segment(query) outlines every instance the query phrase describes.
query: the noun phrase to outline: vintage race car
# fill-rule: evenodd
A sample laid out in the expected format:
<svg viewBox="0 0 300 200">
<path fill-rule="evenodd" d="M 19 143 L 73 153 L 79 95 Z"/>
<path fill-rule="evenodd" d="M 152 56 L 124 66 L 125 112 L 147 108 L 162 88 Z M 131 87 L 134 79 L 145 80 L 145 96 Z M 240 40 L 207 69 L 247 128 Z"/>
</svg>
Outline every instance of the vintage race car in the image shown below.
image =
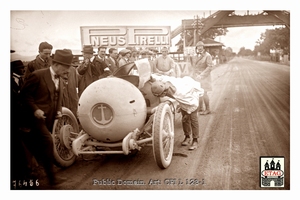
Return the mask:
<svg viewBox="0 0 300 200">
<path fill-rule="evenodd" d="M 71 165 L 75 162 L 77 156 L 87 154 L 122 154 L 127 155 L 133 152 L 141 150 L 145 146 L 152 146 L 155 160 L 158 166 L 163 169 L 167 168 L 171 163 L 173 154 L 174 144 L 174 121 L 177 102 L 168 98 L 160 98 L 153 95 L 151 89 L 150 74 L 151 76 L 150 65 L 146 58 L 138 61 L 126 64 L 117 70 L 112 76 L 98 80 L 89 85 L 82 94 L 79 100 L 78 109 L 78 116 L 79 122 L 70 110 L 64 107 L 62 111 L 62 117 L 55 121 L 52 133 L 54 144 L 55 161 L 58 166 L 63 167 L 67 167 Z"/>
</svg>

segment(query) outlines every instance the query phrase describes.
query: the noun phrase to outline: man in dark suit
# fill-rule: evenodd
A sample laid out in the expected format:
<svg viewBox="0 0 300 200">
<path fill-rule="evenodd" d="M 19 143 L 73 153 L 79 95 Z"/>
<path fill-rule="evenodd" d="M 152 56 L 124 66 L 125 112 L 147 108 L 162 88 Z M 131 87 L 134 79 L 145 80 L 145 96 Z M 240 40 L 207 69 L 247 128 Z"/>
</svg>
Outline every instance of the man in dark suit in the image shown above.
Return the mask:
<svg viewBox="0 0 300 200">
<path fill-rule="evenodd" d="M 25 81 L 20 93 L 22 99 L 25 112 L 25 119 L 29 120 L 27 125 L 31 128 L 30 132 L 25 135 L 24 142 L 27 147 L 42 165 L 47 175 L 50 185 L 56 185 L 62 183 L 64 180 L 55 176 L 53 166 L 54 157 L 53 142 L 51 134 L 55 118 L 61 117 L 63 87 L 62 78 L 67 78 L 73 58 L 72 51 L 65 49 L 63 50 L 56 50 L 51 66 L 48 68 L 37 70 L 31 73 L 26 81 Z"/>
<path fill-rule="evenodd" d="M 28 77 L 33 71 L 41 69 L 50 67 L 50 66 L 52 62 L 51 54 L 53 47 L 52 45 L 46 42 L 41 42 L 38 50 L 39 53 L 34 60 L 30 61 L 27 66 L 26 69 L 24 76 L 24 79 L 27 79 Z"/>
<path fill-rule="evenodd" d="M 107 64 L 107 65 L 112 73 L 114 73 L 119 67 L 117 59 L 118 57 L 118 50 L 115 48 L 110 48 L 108 52 L 109 52 L 109 57 L 105 60 Z"/>
<path fill-rule="evenodd" d="M 19 97 L 20 88 L 22 87 L 24 71 L 24 63 L 20 60 L 16 60 L 11 62 L 11 181 L 25 180 L 28 174 L 27 161 L 24 147 L 21 138 L 21 134 L 19 130 L 20 126 L 20 122 L 22 119 L 19 114 L 21 109 L 21 103 Z"/>
</svg>

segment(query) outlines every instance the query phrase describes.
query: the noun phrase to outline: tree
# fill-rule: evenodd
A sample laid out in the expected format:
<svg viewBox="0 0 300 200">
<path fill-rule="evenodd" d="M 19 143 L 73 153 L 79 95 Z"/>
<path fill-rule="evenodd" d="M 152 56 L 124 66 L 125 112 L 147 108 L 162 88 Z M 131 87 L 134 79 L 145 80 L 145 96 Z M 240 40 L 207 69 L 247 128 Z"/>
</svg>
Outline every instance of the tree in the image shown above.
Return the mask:
<svg viewBox="0 0 300 200">
<path fill-rule="evenodd" d="M 238 53 L 239 56 L 252 56 L 254 54 L 252 50 L 248 49 L 244 48 L 246 47 L 241 47 L 239 52 Z"/>
<path fill-rule="evenodd" d="M 262 55 L 269 55 L 270 53 L 270 49 L 276 50 L 281 49 L 283 50 L 284 54 L 290 55 L 290 29 L 285 27 L 280 27 L 282 28 L 268 29 L 264 32 L 266 33 L 261 33 L 261 35 L 258 41 L 257 40 L 257 44 L 255 47 L 255 51 L 257 51 L 261 52 Z"/>
</svg>

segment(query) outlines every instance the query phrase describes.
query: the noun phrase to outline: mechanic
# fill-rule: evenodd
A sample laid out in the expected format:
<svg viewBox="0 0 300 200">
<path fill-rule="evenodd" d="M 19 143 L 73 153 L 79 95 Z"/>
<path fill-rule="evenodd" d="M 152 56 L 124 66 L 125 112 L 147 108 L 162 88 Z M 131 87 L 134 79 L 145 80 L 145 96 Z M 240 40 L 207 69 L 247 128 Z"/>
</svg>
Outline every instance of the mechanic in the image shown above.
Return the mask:
<svg viewBox="0 0 300 200">
<path fill-rule="evenodd" d="M 209 97 L 207 93 L 207 92 L 212 90 L 211 79 L 211 72 L 213 64 L 211 55 L 204 49 L 204 44 L 201 40 L 196 44 L 196 48 L 197 56 L 196 55 L 193 59 L 192 67 L 193 65 L 193 74 L 192 76 L 195 80 L 200 82 L 201 86 L 204 90 L 204 94 L 202 98 L 201 96 L 199 102 L 199 107 L 198 111 L 200 115 L 205 115 L 211 113 L 210 108 Z M 203 106 L 203 102 L 205 106 L 205 111 L 203 107 Z"/>
<path fill-rule="evenodd" d="M 201 87 L 199 83 L 188 76 L 182 78 L 178 78 L 162 75 L 152 74 L 150 79 L 151 83 L 152 81 L 151 90 L 154 96 L 161 97 L 167 96 L 176 100 L 179 104 L 182 116 L 182 124 L 183 130 L 185 137 L 181 145 L 184 146 L 188 146 L 191 140 L 190 136 L 191 134 L 193 139 L 189 150 L 193 150 L 197 148 L 198 144 L 199 132 L 199 124 L 198 120 L 197 111 L 199 104 L 199 97 L 203 95 L 204 91 Z"/>
</svg>

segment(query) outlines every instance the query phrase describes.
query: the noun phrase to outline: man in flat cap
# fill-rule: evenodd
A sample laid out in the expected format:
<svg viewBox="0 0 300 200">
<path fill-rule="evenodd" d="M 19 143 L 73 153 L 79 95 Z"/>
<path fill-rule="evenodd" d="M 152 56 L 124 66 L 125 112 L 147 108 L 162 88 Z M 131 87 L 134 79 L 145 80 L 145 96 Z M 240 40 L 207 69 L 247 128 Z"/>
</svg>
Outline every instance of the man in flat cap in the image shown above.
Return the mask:
<svg viewBox="0 0 300 200">
<path fill-rule="evenodd" d="M 31 129 L 30 133 L 26 133 L 26 138 L 24 138 L 24 143 L 29 150 L 43 166 L 49 181 L 49 185 L 53 186 L 61 183 L 66 180 L 55 176 L 53 167 L 54 155 L 54 146 L 52 136 L 51 134 L 55 118 L 61 117 L 62 107 L 62 101 L 63 89 L 62 78 L 66 78 L 69 72 L 73 60 L 73 56 L 70 50 L 64 49 L 62 50 L 56 50 L 51 66 L 48 68 L 36 70 L 29 75 L 22 88 L 20 94 L 21 99 L 23 103 L 23 108 L 25 111 L 25 119 L 27 119 L 27 124 Z"/>
<path fill-rule="evenodd" d="M 119 53 L 121 57 L 119 60 L 119 67 L 120 67 L 130 62 L 129 60 L 131 53 L 132 52 L 128 49 L 122 49 Z"/>
<path fill-rule="evenodd" d="M 192 75 L 195 80 L 201 83 L 201 87 L 205 90 L 203 97 L 200 98 L 199 103 L 199 107 L 198 111 L 200 115 L 206 115 L 210 113 L 211 113 L 210 108 L 210 102 L 208 92 L 213 90 L 212 89 L 211 78 L 212 65 L 213 67 L 212 59 L 211 55 L 206 51 L 205 50 L 203 41 L 199 41 L 196 45 L 196 51 L 197 55 L 193 57 L 192 68 L 193 66 L 193 75 Z"/>
<path fill-rule="evenodd" d="M 50 67 L 51 63 L 52 63 L 51 54 L 53 47 L 52 45 L 47 42 L 41 42 L 38 49 L 39 54 L 37 55 L 35 59 L 28 63 L 25 73 L 24 77 L 25 81 L 31 73 L 36 70 Z"/>
</svg>

